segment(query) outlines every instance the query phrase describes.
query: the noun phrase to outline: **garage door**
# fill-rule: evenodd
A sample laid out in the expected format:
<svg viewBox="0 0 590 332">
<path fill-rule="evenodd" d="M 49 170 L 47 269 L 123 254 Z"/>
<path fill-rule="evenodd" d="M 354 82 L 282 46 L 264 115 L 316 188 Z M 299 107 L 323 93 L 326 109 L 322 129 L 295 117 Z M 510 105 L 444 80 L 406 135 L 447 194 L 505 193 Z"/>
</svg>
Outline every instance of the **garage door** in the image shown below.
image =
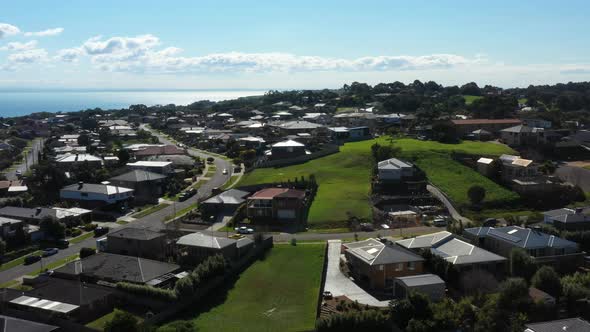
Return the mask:
<svg viewBox="0 0 590 332">
<path fill-rule="evenodd" d="M 278 215 L 279 219 L 295 219 L 295 210 L 278 209 Z"/>
</svg>

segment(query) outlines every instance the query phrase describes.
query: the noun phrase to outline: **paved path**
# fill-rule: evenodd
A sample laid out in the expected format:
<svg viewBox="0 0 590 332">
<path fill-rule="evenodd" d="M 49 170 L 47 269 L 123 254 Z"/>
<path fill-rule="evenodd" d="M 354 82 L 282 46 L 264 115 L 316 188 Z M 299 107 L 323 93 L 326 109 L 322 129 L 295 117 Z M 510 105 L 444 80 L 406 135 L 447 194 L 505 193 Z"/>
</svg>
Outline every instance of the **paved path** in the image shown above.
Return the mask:
<svg viewBox="0 0 590 332">
<path fill-rule="evenodd" d="M 342 273 L 339 266 L 340 258 L 341 240 L 328 240 L 328 260 L 326 278 L 324 288 L 325 291 L 331 292 L 333 296 L 345 296 L 354 301 L 358 301 L 359 303 L 377 307 L 387 307 L 389 303 L 389 300 L 381 301 L 377 299 L 357 285 Z"/>
<path fill-rule="evenodd" d="M 449 212 L 453 219 L 461 221 L 464 226 L 470 225 L 473 222 L 467 218 L 462 216 L 456 209 L 453 205 L 449 198 L 447 197 L 445 193 L 438 188 L 432 185 L 427 185 L 427 189 L 430 193 L 441 201 L 445 206 Z"/>
<path fill-rule="evenodd" d="M 32 166 L 38 163 L 38 154 L 41 150 L 43 146 L 43 139 L 38 138 L 33 140 L 31 148 L 27 154 L 26 153 L 26 158 L 23 158 L 23 161 L 14 168 L 4 174 L 8 180 L 17 180 L 18 178 L 16 174 L 18 170 L 23 174 Z"/>
</svg>

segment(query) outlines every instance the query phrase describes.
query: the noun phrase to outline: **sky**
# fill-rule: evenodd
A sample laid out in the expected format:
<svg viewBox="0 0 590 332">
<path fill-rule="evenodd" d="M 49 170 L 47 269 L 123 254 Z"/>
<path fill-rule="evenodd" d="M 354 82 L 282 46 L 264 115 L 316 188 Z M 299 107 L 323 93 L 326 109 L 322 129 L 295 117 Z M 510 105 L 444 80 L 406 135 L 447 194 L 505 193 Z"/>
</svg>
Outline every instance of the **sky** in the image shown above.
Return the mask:
<svg viewBox="0 0 590 332">
<path fill-rule="evenodd" d="M 590 1 L 450 1 L 365 1 L 277 0 L 242 1 L 228 0 L 206 1 L 127 1 L 115 0 L 87 1 L 34 1 L 21 0 L 4 2 L 0 11 L 0 89 L 304 89 L 337 88 L 354 81 L 370 83 L 422 80 L 433 80 L 445 85 L 459 85 L 470 82 L 508 87 L 590 80 L 590 21 L 586 18 L 590 10 Z"/>
</svg>

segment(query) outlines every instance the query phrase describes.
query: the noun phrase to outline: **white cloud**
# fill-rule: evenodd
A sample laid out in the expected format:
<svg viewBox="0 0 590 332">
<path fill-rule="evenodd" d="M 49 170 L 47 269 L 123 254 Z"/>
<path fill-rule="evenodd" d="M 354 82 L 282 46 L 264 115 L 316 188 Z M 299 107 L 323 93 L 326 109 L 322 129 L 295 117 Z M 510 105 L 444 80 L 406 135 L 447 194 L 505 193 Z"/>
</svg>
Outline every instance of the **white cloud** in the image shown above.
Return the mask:
<svg viewBox="0 0 590 332">
<path fill-rule="evenodd" d="M 53 28 L 35 32 L 25 32 L 24 35 L 28 37 L 33 36 L 43 37 L 48 36 L 55 36 L 61 34 L 64 30 L 64 28 L 59 27 L 57 28 Z"/>
<path fill-rule="evenodd" d="M 48 54 L 46 50 L 42 49 L 32 49 L 30 50 L 26 50 L 21 52 L 10 54 L 7 58 L 11 63 L 16 64 L 28 64 L 47 60 L 47 56 Z"/>
<path fill-rule="evenodd" d="M 102 40 L 102 36 L 98 36 L 91 38 L 85 42 L 82 46 L 86 53 L 90 55 L 112 54 L 129 53 L 141 53 L 158 45 L 159 43 L 159 38 L 150 34 L 133 37 L 113 37 L 106 40 Z"/>
<path fill-rule="evenodd" d="M 17 51 L 30 50 L 36 48 L 37 44 L 37 40 L 32 40 L 30 41 L 25 43 L 17 42 L 12 42 L 0 47 L 0 51 Z"/>
<path fill-rule="evenodd" d="M 77 62 L 80 56 L 84 54 L 83 50 L 79 48 L 70 48 L 68 49 L 63 49 L 58 51 L 56 56 L 55 57 L 56 60 L 59 60 L 65 62 Z"/>
<path fill-rule="evenodd" d="M 0 38 L 2 38 L 6 36 L 14 35 L 20 33 L 20 29 L 17 27 L 13 25 L 6 23 L 0 23 Z"/>
</svg>

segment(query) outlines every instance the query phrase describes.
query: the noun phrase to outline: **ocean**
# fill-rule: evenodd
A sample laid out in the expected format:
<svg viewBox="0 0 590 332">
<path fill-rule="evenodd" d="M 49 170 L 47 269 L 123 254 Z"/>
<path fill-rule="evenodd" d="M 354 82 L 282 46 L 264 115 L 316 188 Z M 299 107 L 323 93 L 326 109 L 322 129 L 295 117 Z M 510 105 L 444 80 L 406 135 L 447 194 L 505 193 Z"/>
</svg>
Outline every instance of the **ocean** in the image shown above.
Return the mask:
<svg viewBox="0 0 590 332">
<path fill-rule="evenodd" d="M 122 90 L 112 91 L 71 91 L 57 90 L 55 91 L 0 91 L 0 117 L 10 117 L 26 115 L 37 112 L 70 112 L 94 108 L 111 109 L 125 108 L 132 104 L 159 105 L 173 104 L 180 105 L 186 105 L 201 100 L 219 101 L 264 94 L 267 90 L 203 90 L 159 91 L 152 90 L 140 91 L 126 91 Z"/>
</svg>

